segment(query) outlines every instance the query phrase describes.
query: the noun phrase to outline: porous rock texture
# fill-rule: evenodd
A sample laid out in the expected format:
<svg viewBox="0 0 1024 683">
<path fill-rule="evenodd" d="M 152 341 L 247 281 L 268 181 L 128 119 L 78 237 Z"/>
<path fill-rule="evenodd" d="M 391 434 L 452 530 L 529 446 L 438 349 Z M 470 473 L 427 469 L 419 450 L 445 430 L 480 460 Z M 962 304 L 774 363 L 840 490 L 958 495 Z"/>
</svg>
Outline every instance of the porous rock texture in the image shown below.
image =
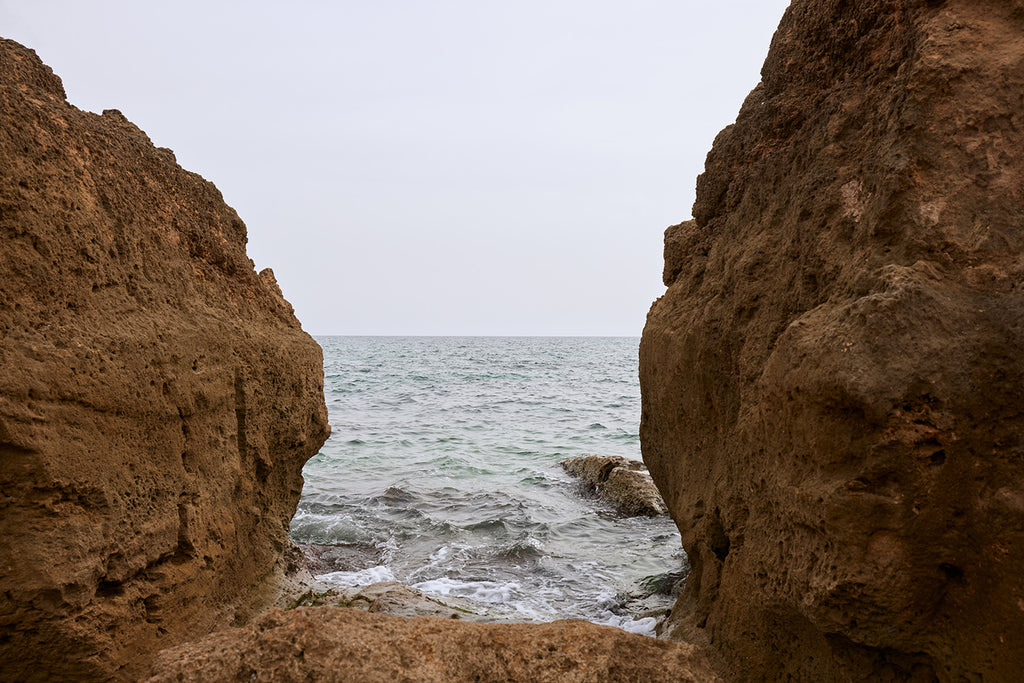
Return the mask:
<svg viewBox="0 0 1024 683">
<path fill-rule="evenodd" d="M 591 455 L 566 459 L 560 463 L 565 470 L 574 475 L 580 477 L 585 488 L 596 493 L 598 497 L 614 505 L 622 514 L 630 516 L 657 516 L 667 514 L 667 509 L 661 495 L 643 462 L 616 456 Z"/>
<path fill-rule="evenodd" d="M 257 274 L 245 252 L 246 228 L 212 184 L 178 167 L 170 150 L 155 148 L 145 134 L 114 110 L 92 115 L 67 104 L 61 81 L 31 51 L 7 39 L 0 44 L 0 383 L 0 680 L 134 680 L 158 649 L 245 619 L 274 595 L 274 579 L 284 569 L 288 525 L 300 495 L 302 465 L 328 435 L 320 348 L 300 327 L 269 270 Z"/>
<path fill-rule="evenodd" d="M 301 607 L 290 611 L 272 610 L 245 628 L 224 630 L 196 643 L 163 652 L 155 663 L 150 683 L 224 681 L 298 682 L 303 681 L 386 683 L 405 682 L 497 681 L 531 683 L 695 682 L 708 683 L 720 680 L 695 646 L 653 639 L 581 621 L 563 621 L 544 624 L 477 624 L 433 617 L 406 618 L 333 607 Z"/>
<path fill-rule="evenodd" d="M 1024 139 L 1024 3 L 1019 0 L 795 0 L 780 23 L 758 85 L 745 100 L 736 122 L 718 135 L 698 182 L 692 221 L 670 228 L 666 237 L 665 294 L 651 309 L 641 345 L 642 453 L 682 534 L 693 572 L 671 618 L 673 635 L 709 644 L 738 680 L 1016 680 L 1024 666 Z"/>
</svg>

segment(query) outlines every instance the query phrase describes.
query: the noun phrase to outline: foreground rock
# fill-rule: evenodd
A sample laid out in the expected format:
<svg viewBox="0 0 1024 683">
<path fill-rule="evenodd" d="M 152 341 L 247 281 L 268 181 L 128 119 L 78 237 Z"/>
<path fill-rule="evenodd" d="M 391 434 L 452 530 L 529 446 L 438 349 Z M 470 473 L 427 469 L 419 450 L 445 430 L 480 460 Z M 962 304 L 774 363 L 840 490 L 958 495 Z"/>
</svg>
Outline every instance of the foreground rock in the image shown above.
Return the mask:
<svg viewBox="0 0 1024 683">
<path fill-rule="evenodd" d="M 302 607 L 289 611 L 273 610 L 246 628 L 225 630 L 193 645 L 163 652 L 156 663 L 151 683 L 226 680 L 265 681 L 381 681 L 474 681 L 541 682 L 688 681 L 719 681 L 696 647 L 634 635 L 609 627 L 577 621 L 564 621 L 547 624 L 477 624 L 430 617 L 404 618 L 331 607 Z"/>
<path fill-rule="evenodd" d="M 599 497 L 615 505 L 623 514 L 633 516 L 655 516 L 667 513 L 667 508 L 644 463 L 617 456 L 583 456 L 565 460 L 560 463 L 567 471 L 581 478 L 588 489 L 596 492 Z"/>
<path fill-rule="evenodd" d="M 135 679 L 158 649 L 245 619 L 276 597 L 277 580 L 286 568 L 287 528 L 302 488 L 301 467 L 328 435 L 319 346 L 303 332 L 269 271 L 257 274 L 245 252 L 246 228 L 213 185 L 178 167 L 170 150 L 155 148 L 145 134 L 114 110 L 95 116 L 68 105 L 60 80 L 28 49 L 0 39 L 0 294 L 0 636 L 0 680 L 80 680 Z"/>
<path fill-rule="evenodd" d="M 719 134 L 698 183 L 692 221 L 670 229 L 666 235 L 665 294 L 650 311 L 641 347 L 643 455 L 681 531 L 693 571 L 672 617 L 673 635 L 711 644 L 741 680 L 1016 680 L 1024 666 L 1024 402 L 1024 154 L 1024 36 L 1020 1 L 971 0 L 828 3 L 798 0 L 787 10 L 762 72 L 763 81 L 746 99 L 735 124 Z"/>
</svg>

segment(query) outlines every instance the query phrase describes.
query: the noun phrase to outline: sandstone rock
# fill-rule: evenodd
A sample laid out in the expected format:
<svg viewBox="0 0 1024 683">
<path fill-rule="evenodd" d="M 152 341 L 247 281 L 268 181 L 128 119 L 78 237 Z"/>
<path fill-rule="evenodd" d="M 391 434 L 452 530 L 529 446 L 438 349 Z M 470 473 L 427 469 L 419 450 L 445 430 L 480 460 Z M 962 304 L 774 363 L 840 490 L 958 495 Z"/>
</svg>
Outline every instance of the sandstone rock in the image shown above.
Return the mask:
<svg viewBox="0 0 1024 683">
<path fill-rule="evenodd" d="M 618 467 L 610 471 L 606 480 L 599 488 L 600 496 L 614 503 L 624 514 L 634 516 L 653 516 L 662 515 L 668 512 L 649 472 Z"/>
<path fill-rule="evenodd" d="M 644 463 L 619 456 L 610 456 L 592 455 L 566 459 L 560 463 L 565 470 L 583 479 L 584 483 L 588 486 L 594 487 L 606 481 L 612 469 L 617 467 L 629 469 L 646 469 Z"/>
<path fill-rule="evenodd" d="M 258 276 L 245 252 L 246 228 L 213 185 L 177 166 L 170 151 L 159 149 L 118 111 L 90 114 L 67 104 L 61 82 L 31 51 L 11 41 L 0 39 L 0 241 L 0 582 L 0 680 L 134 679 L 157 650 L 238 620 L 275 597 L 273 580 L 286 567 L 287 529 L 301 490 L 301 465 L 320 447 L 328 432 L 322 389 L 322 361 L 318 345 L 303 332 L 269 271 Z"/>
<path fill-rule="evenodd" d="M 654 516 L 665 514 L 667 510 L 662 497 L 642 462 L 628 459 L 618 456 L 596 456 L 573 457 L 560 463 L 569 472 L 580 477 L 587 488 L 596 492 L 599 497 L 612 503 L 624 514 L 632 516 Z"/>
<path fill-rule="evenodd" d="M 329 605 L 403 617 L 428 616 L 482 622 L 509 621 L 504 618 L 491 615 L 486 607 L 458 598 L 439 599 L 395 581 L 384 581 L 352 588 L 327 588 L 320 590 L 314 587 L 298 598 L 290 607 Z"/>
<path fill-rule="evenodd" d="M 1024 668 L 1024 355 L 1024 107 L 1024 3 L 1008 0 L 869 0 L 853 3 L 795 0 L 782 20 L 757 86 L 743 104 L 736 122 L 717 137 L 698 182 L 693 222 L 670 229 L 666 241 L 666 294 L 651 308 L 641 345 L 642 449 L 680 531 L 693 571 L 671 618 L 674 635 L 712 644 L 739 679 L 860 680 L 1014 680 Z"/>
<path fill-rule="evenodd" d="M 547 624 L 477 624 L 430 617 L 405 618 L 330 607 L 303 607 L 288 611 L 273 610 L 246 628 L 224 630 L 192 645 L 163 651 L 153 668 L 151 683 L 231 680 L 288 682 L 293 681 L 412 681 L 423 682 L 475 681 L 542 682 L 687 681 L 719 681 L 696 646 L 662 641 L 580 621 L 564 621 Z"/>
</svg>

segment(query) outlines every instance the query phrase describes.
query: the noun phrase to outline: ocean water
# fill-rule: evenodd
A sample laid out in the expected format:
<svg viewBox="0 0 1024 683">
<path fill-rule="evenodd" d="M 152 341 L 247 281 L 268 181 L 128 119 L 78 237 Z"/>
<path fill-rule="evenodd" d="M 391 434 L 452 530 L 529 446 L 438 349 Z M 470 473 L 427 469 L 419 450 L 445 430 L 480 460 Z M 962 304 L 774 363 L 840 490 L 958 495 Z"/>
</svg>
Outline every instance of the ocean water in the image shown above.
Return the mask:
<svg viewBox="0 0 1024 683">
<path fill-rule="evenodd" d="M 325 394 L 333 435 L 304 468 L 305 486 L 290 532 L 297 542 L 341 545 L 347 552 L 347 565 L 320 578 L 340 587 L 393 579 L 430 594 L 472 599 L 492 615 L 526 621 L 578 618 L 652 634 L 654 618 L 633 619 L 638 611 L 670 606 L 673 598 L 663 590 L 688 570 L 678 533 L 670 518 L 627 518 L 589 494 L 557 464 L 565 458 L 594 453 L 639 458 L 638 338 L 320 337 L 324 352 Z"/>
</svg>

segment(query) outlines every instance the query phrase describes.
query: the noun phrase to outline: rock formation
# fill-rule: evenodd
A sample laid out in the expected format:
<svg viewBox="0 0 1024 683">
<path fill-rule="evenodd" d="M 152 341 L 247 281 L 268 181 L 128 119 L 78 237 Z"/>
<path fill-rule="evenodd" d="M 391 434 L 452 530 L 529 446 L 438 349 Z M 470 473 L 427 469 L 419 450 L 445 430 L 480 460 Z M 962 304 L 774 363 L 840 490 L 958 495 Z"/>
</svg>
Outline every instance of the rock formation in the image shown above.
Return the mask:
<svg viewBox="0 0 1024 683">
<path fill-rule="evenodd" d="M 436 598 L 395 581 L 385 581 L 349 588 L 330 587 L 325 590 L 310 589 L 288 607 L 319 606 L 332 606 L 403 617 L 426 616 L 482 622 L 510 621 L 489 614 L 486 607 L 457 597 Z"/>
<path fill-rule="evenodd" d="M 301 467 L 328 436 L 320 348 L 302 331 L 269 270 L 257 274 L 245 253 L 245 227 L 211 183 L 178 167 L 170 150 L 154 148 L 147 136 L 113 109 L 98 117 L 67 104 L 61 82 L 29 49 L 0 39 L 0 239 L 0 601 L 0 680 L 138 680 L 155 671 L 158 680 L 222 680 L 242 675 L 247 680 L 448 680 L 452 677 L 531 681 L 716 680 L 700 650 L 582 622 L 535 625 L 480 625 L 460 622 L 471 614 L 456 600 L 436 601 L 393 583 L 291 599 L 292 603 L 338 600 L 357 609 L 327 606 L 265 611 L 280 595 L 282 574 L 304 561 L 286 536 L 301 491 Z M 350 561 L 357 548 L 318 551 L 316 561 L 337 566 Z M 407 619 L 368 612 L 426 612 L 450 617 Z"/>
<path fill-rule="evenodd" d="M 145 134 L 114 110 L 92 115 L 67 104 L 61 82 L 31 51 L 11 41 L 0 42 L 0 399 L 0 680 L 134 679 L 157 650 L 245 618 L 273 596 L 273 577 L 283 569 L 288 525 L 301 492 L 301 465 L 318 450 L 328 433 L 319 347 L 300 327 L 269 270 L 257 274 L 245 252 L 246 228 L 213 185 L 179 167 L 170 150 L 155 148 Z"/>
<path fill-rule="evenodd" d="M 1024 668 L 1024 160 L 1024 8 L 1022 0 L 796 0 L 783 17 L 757 86 L 744 102 L 736 122 L 718 135 L 698 182 L 692 220 L 666 232 L 665 295 L 651 308 L 641 346 L 642 453 L 682 534 L 693 572 L 672 616 L 673 635 L 711 645 L 738 679 L 861 680 L 1014 680 Z"/>
<path fill-rule="evenodd" d="M 474 624 L 433 617 L 404 618 L 349 609 L 301 607 L 290 611 L 273 610 L 245 629 L 231 629 L 211 636 L 197 644 L 165 651 L 157 661 L 150 683 L 177 683 L 238 680 L 283 683 L 307 681 L 416 682 L 493 681 L 532 683 L 615 682 L 622 681 L 710 683 L 719 679 L 692 645 L 657 640 L 575 620 L 542 624 Z"/>
<path fill-rule="evenodd" d="M 566 471 L 581 478 L 585 488 L 596 493 L 601 498 L 616 506 L 622 514 L 630 516 L 656 516 L 666 514 L 667 508 L 644 463 L 617 456 L 605 456 L 593 455 L 567 459 L 560 463 Z"/>
</svg>

